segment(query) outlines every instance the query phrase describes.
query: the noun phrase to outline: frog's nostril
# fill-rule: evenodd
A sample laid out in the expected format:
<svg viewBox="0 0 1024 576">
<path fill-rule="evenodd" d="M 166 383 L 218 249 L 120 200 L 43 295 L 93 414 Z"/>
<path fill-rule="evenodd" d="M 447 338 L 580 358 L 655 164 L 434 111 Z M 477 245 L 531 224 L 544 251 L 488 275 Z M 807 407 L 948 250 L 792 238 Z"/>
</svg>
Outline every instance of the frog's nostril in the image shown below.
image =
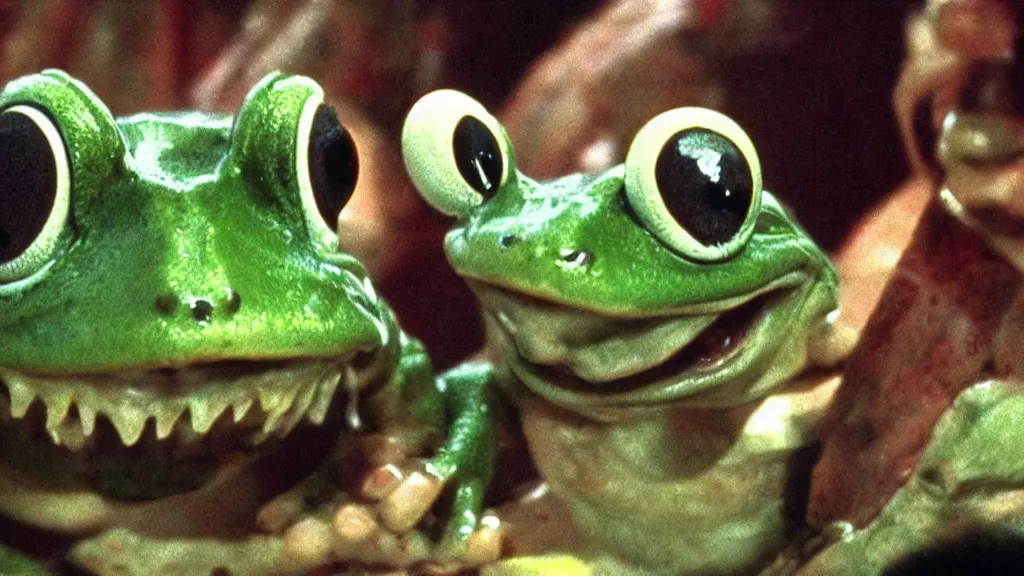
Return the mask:
<svg viewBox="0 0 1024 576">
<path fill-rule="evenodd" d="M 239 293 L 231 288 L 226 288 L 226 298 L 224 304 L 224 309 L 230 314 L 234 314 L 239 311 L 241 304 L 241 297 Z"/>
<path fill-rule="evenodd" d="M 507 248 L 515 244 L 519 241 L 519 237 L 513 234 L 502 234 L 498 240 L 499 243 L 502 247 Z"/>
<path fill-rule="evenodd" d="M 564 268 L 574 269 L 586 266 L 592 262 L 593 258 L 591 254 L 585 250 L 573 249 L 562 249 L 560 252 L 560 259 L 557 264 Z"/>
<path fill-rule="evenodd" d="M 200 323 L 203 324 L 209 323 L 212 317 L 214 307 L 212 303 L 207 300 L 201 299 L 197 299 L 190 304 L 190 308 L 193 318 Z"/>
<path fill-rule="evenodd" d="M 184 308 L 188 308 L 186 314 L 195 321 L 204 325 L 210 323 L 216 314 L 219 318 L 221 315 L 232 316 L 240 310 L 242 301 L 240 293 L 231 288 L 224 288 L 220 295 L 209 297 L 198 297 L 190 296 L 180 297 L 170 293 L 157 296 L 154 300 L 153 306 L 155 311 L 161 316 L 172 317 L 182 312 Z"/>
<path fill-rule="evenodd" d="M 177 308 L 178 301 L 174 296 L 165 294 L 156 297 L 154 301 L 154 308 L 161 316 L 172 316 Z"/>
</svg>

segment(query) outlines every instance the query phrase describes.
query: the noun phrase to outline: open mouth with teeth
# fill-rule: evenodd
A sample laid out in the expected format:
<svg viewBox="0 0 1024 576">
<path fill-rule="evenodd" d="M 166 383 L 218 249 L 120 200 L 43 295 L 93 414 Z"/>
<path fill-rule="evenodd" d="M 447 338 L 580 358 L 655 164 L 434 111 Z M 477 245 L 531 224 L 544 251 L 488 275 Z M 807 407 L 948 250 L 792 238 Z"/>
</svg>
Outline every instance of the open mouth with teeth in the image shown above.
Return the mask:
<svg viewBox="0 0 1024 576">
<path fill-rule="evenodd" d="M 259 362 L 224 361 L 173 369 L 141 370 L 125 373 L 51 377 L 25 374 L 0 367 L 0 454 L 6 464 L 62 489 L 86 488 L 116 499 L 141 499 L 161 497 L 201 487 L 225 462 L 235 458 L 281 454 L 300 454 L 308 460 L 311 451 L 326 452 L 346 422 L 357 427 L 359 392 L 376 375 L 381 354 L 356 351 L 339 358 Z M 334 407 L 342 402 L 348 405 L 343 411 Z"/>
<path fill-rule="evenodd" d="M 690 313 L 683 311 L 666 316 L 633 318 L 613 317 L 574 308 L 476 281 L 470 283 L 483 305 L 490 333 L 505 353 L 514 372 L 529 389 L 558 404 L 588 412 L 602 412 L 674 402 L 687 397 L 702 405 L 726 405 L 745 395 L 748 389 L 765 384 L 759 381 L 779 348 L 788 345 L 794 322 L 808 295 L 799 277 L 792 281 L 729 304 Z"/>
</svg>

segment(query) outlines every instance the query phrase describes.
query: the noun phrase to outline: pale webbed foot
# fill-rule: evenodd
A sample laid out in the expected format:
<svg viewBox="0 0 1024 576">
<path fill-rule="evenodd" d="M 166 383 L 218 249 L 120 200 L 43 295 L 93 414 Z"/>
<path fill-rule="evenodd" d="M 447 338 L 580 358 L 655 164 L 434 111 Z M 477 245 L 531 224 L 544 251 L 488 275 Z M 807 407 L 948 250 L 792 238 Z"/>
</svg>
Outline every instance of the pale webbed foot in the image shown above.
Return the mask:
<svg viewBox="0 0 1024 576">
<path fill-rule="evenodd" d="M 484 515 L 478 528 L 468 537 L 456 556 L 450 555 L 443 543 L 439 543 L 423 529 L 415 529 L 402 533 L 393 532 L 382 525 L 374 507 L 363 504 L 351 503 L 339 508 L 330 519 L 320 518 L 307 518 L 289 528 L 284 535 L 284 549 L 287 554 L 308 566 L 350 562 L 365 566 L 415 567 L 417 573 L 443 574 L 456 573 L 467 568 L 476 567 L 495 561 L 500 556 L 503 538 L 502 531 L 495 517 Z"/>
<path fill-rule="evenodd" d="M 377 434 L 353 439 L 328 465 L 261 509 L 258 520 L 260 529 L 282 537 L 284 554 L 309 569 L 347 564 L 402 568 L 415 566 L 417 571 L 446 574 L 492 562 L 500 556 L 503 540 L 503 531 L 495 516 L 480 513 L 490 469 L 486 468 L 484 477 L 464 475 L 469 481 L 465 483 L 448 455 L 460 452 L 442 452 L 434 459 L 411 458 L 396 437 Z M 453 480 L 452 505 L 438 503 L 447 484 L 444 479 Z M 430 472 L 437 469 L 434 460 L 445 466 L 446 475 Z M 442 524 L 441 517 L 451 519 Z"/>
</svg>

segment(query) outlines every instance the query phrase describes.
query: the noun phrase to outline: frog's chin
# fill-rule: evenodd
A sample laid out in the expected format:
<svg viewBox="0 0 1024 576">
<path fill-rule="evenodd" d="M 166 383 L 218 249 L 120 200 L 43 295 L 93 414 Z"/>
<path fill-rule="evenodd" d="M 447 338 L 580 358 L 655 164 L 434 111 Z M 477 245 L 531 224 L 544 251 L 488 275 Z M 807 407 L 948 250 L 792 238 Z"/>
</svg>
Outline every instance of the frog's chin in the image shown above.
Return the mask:
<svg viewBox="0 0 1024 576">
<path fill-rule="evenodd" d="M 339 358 L 260 362 L 225 361 L 171 369 L 148 369 L 110 374 L 42 376 L 0 367 L 0 453 L 7 465 L 57 490 L 87 490 L 118 501 L 159 498 L 199 488 L 210 479 L 224 463 L 240 458 L 284 451 L 293 437 L 324 438 L 325 446 L 338 435 L 347 418 L 349 425 L 357 428 L 359 392 L 377 376 L 381 354 L 354 351 Z M 347 410 L 331 409 L 343 400 L 348 402 Z"/>
<path fill-rule="evenodd" d="M 515 376 L 531 391 L 564 407 L 605 421 L 673 404 L 697 407 L 723 407 L 739 405 L 762 395 L 806 364 L 808 330 L 802 315 L 813 287 L 804 275 L 794 275 L 790 280 L 719 306 L 706 304 L 691 314 L 682 311 L 662 317 L 628 318 L 605 316 L 478 282 L 470 283 L 484 305 L 489 334 L 503 352 Z"/>
</svg>

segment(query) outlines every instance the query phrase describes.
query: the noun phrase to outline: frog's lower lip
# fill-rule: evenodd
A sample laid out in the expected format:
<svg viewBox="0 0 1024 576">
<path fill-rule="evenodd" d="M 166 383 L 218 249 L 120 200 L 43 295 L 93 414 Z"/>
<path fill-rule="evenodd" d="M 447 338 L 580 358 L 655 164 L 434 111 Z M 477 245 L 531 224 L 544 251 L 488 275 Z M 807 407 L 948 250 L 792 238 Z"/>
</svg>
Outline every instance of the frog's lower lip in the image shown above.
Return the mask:
<svg viewBox="0 0 1024 576">
<path fill-rule="evenodd" d="M 178 470 L 212 472 L 210 465 L 232 454 L 257 452 L 280 443 L 298 428 L 323 428 L 325 436 L 338 434 L 337 425 L 324 425 L 340 411 L 330 409 L 339 398 L 347 397 L 349 425 L 358 425 L 356 409 L 359 391 L 375 370 L 375 355 L 350 353 L 339 359 L 315 359 L 278 362 L 220 362 L 175 369 L 142 370 L 127 373 L 66 376 L 37 376 L 0 368 L 0 405 L 0 446 L 6 462 L 18 464 L 19 452 L 30 451 L 35 454 L 19 466 L 52 475 L 56 470 L 69 481 L 91 484 L 101 475 L 132 475 L 141 462 L 164 463 Z M 133 485 L 111 496 L 122 498 L 163 496 L 203 481 L 194 474 L 190 477 L 182 480 L 153 478 L 145 485 Z M 92 486 L 102 493 L 104 487 Z"/>
<path fill-rule="evenodd" d="M 489 324 L 511 361 L 512 367 L 530 388 L 562 404 L 594 401 L 607 404 L 658 402 L 705 391 L 716 384 L 716 377 L 734 364 L 754 364 L 771 353 L 785 337 L 784 330 L 805 296 L 793 286 L 781 286 L 770 292 L 757 294 L 721 313 L 685 315 L 650 324 L 650 331 L 629 334 L 637 320 L 603 317 L 479 282 L 471 282 L 484 304 Z M 565 315 L 605 325 L 605 332 L 613 337 L 622 328 L 630 341 L 618 349 L 608 345 L 604 360 L 622 375 L 606 379 L 595 379 L 593 367 L 573 365 L 579 358 L 567 355 L 552 363 L 550 358 L 540 359 L 531 350 L 536 347 L 531 341 L 539 333 L 557 333 L 577 320 L 566 321 L 558 318 Z M 527 310 L 549 323 L 541 330 L 518 331 L 511 318 Z M 674 321 L 680 323 L 675 332 L 682 335 L 666 347 L 661 343 L 672 339 L 673 331 L 669 324 Z M 749 376 L 758 369 L 746 366 L 733 371 Z M 769 336 L 773 329 L 780 331 L 774 339 Z M 654 395 L 645 396 L 649 390 L 659 390 Z M 656 354 L 645 354 L 654 347 Z"/>
</svg>

